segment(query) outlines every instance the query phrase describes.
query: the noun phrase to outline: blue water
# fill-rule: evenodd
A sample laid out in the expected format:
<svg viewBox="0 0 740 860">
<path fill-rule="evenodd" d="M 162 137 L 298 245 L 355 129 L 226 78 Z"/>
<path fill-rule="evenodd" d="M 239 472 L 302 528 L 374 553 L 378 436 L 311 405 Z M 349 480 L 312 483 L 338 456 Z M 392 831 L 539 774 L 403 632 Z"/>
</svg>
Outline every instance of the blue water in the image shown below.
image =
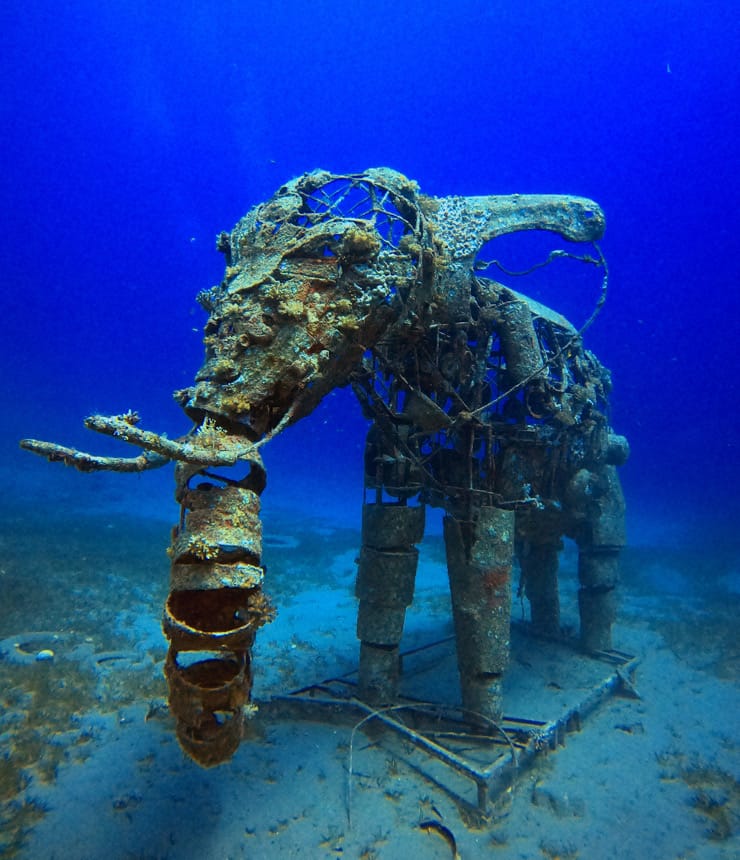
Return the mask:
<svg viewBox="0 0 740 860">
<path fill-rule="evenodd" d="M 413 178 L 427 194 L 572 193 L 596 199 L 607 215 L 607 232 L 601 245 L 610 267 L 609 299 L 585 341 L 613 373 L 612 424 L 630 439 L 632 458 L 622 470 L 632 540 L 719 544 L 736 558 L 740 471 L 738 322 L 740 265 L 740 17 L 732 0 L 625 2 L 522 0 L 434 2 L 190 2 L 11 2 L 0 13 L 2 339 L 2 472 L 10 503 L 74 507 L 76 487 L 93 480 L 110 509 L 139 509 L 165 521 L 176 518 L 170 472 L 143 477 L 76 475 L 18 451 L 20 437 L 51 439 L 104 453 L 129 453 L 81 427 L 84 415 L 138 410 L 147 428 L 178 436 L 190 426 L 170 392 L 190 384 L 202 360 L 204 315 L 194 296 L 221 280 L 224 266 L 213 240 L 291 177 L 318 167 L 340 173 L 386 164 Z M 365 423 L 350 392 L 336 392 L 310 417 L 264 449 L 270 481 L 265 505 L 321 509 L 350 525 L 358 523 Z M 589 294 L 562 295 L 562 305 L 577 326 L 589 317 L 599 286 Z"/>
<path fill-rule="evenodd" d="M 221 280 L 222 262 L 213 238 L 289 178 L 317 166 L 338 172 L 388 164 L 418 181 L 423 191 L 436 195 L 526 192 L 574 192 L 598 200 L 609 219 L 603 246 L 611 271 L 609 302 L 586 342 L 615 374 L 613 424 L 629 437 L 634 454 L 622 477 L 635 507 L 682 516 L 735 517 L 739 474 L 736 331 L 740 173 L 737 156 L 740 23 L 730 2 L 584 3 L 216 3 L 36 4 L 5 5 L 2 89 L 4 226 L 1 234 L 4 293 L 3 379 L 6 403 L 4 456 L 16 459 L 13 442 L 22 435 L 48 436 L 91 445 L 77 419 L 91 411 L 140 410 L 148 427 L 180 432 L 184 425 L 169 392 L 190 382 L 202 358 L 197 292 Z M 348 406 L 342 398 L 330 416 L 343 422 Z M 292 466 L 307 469 L 303 456 Z"/>
</svg>

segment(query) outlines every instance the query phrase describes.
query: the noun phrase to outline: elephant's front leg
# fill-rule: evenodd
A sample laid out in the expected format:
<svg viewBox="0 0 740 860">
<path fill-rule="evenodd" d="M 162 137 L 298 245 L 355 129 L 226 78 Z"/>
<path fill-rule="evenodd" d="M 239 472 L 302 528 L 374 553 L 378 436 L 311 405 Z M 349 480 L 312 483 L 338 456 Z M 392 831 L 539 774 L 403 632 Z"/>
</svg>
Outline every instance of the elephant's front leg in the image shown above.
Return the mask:
<svg viewBox="0 0 740 860">
<path fill-rule="evenodd" d="M 502 680 L 509 660 L 510 643 L 511 579 L 514 544 L 514 513 L 494 507 L 481 507 L 472 522 L 449 515 L 444 518 L 444 531 L 455 628 L 463 707 L 469 714 L 471 721 L 486 729 L 490 721 L 500 722 L 503 712 Z"/>
<path fill-rule="evenodd" d="M 562 542 L 543 529 L 541 536 L 534 532 L 532 537 L 521 541 L 517 553 L 522 575 L 522 584 L 524 593 L 530 604 L 532 625 L 535 632 L 556 638 L 560 636 L 560 610 L 558 584 L 559 552 L 562 548 Z M 537 522 L 535 515 L 532 519 Z"/>
<path fill-rule="evenodd" d="M 419 551 L 413 546 L 423 538 L 425 510 L 423 506 L 408 506 L 404 504 L 379 502 L 363 505 L 362 542 L 355 593 L 359 599 L 357 635 L 361 642 L 359 669 L 359 696 L 365 701 L 374 705 L 390 704 L 397 700 L 400 673 L 399 646 L 402 635 L 406 609 L 412 603 Z"/>
<path fill-rule="evenodd" d="M 612 628 L 616 615 L 620 552 L 625 543 L 625 502 L 615 466 L 607 465 L 594 472 L 582 470 L 574 477 L 569 488 L 570 496 L 580 498 L 586 516 L 576 536 L 579 549 L 579 603 L 581 644 L 588 651 L 609 651 L 612 647 Z"/>
</svg>

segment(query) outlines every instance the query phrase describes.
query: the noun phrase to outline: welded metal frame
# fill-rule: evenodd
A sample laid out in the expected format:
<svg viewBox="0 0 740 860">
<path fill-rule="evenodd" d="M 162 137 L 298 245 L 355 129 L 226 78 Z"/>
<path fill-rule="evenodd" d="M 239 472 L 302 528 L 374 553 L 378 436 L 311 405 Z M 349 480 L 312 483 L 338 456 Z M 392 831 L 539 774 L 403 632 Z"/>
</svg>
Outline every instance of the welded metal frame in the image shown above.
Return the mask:
<svg viewBox="0 0 740 860">
<path fill-rule="evenodd" d="M 369 733 L 373 723 L 420 751 L 471 782 L 475 790 L 475 803 L 461 795 L 448 784 L 434 780 L 434 784 L 481 819 L 489 819 L 495 799 L 515 784 L 517 779 L 536 758 L 566 746 L 567 734 L 581 730 L 583 722 L 604 700 L 613 695 L 640 697 L 632 680 L 640 658 L 620 651 L 593 652 L 589 657 L 613 668 L 610 673 L 590 689 L 575 703 L 546 721 L 505 714 L 499 722 L 490 724 L 485 731 L 479 724 L 480 715 L 471 715 L 461 708 L 445 703 L 424 702 L 400 695 L 396 705 L 376 709 L 358 697 L 357 672 L 352 672 L 273 697 L 259 705 L 261 714 L 276 718 L 291 716 L 317 720 L 327 725 L 338 722 L 355 728 L 366 727 Z M 405 652 L 400 656 L 405 657 L 432 649 L 452 640 L 449 638 Z M 477 751 L 478 759 L 488 757 L 485 763 L 455 750 L 453 742 Z M 407 762 L 421 776 L 430 780 L 429 775 Z M 470 727 L 478 722 L 479 728 L 473 732 Z M 382 733 L 372 741 L 384 738 Z"/>
</svg>

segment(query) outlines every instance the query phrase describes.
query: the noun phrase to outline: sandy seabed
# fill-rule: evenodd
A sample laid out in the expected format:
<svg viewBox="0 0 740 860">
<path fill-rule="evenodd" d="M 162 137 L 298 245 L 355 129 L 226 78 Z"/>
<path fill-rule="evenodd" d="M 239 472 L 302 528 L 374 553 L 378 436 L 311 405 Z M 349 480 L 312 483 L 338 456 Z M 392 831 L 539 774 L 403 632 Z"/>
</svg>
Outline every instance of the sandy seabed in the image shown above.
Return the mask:
<svg viewBox="0 0 740 860">
<path fill-rule="evenodd" d="M 32 506 L 4 511 L 2 523 L 0 634 L 0 856 L 27 858 L 287 858 L 292 857 L 423 858 L 728 858 L 740 856 L 740 759 L 738 755 L 740 556 L 731 541 L 711 541 L 712 557 L 705 547 L 676 545 L 642 523 L 637 543 L 625 552 L 616 647 L 641 659 L 634 681 L 642 698 L 607 698 L 557 750 L 537 758 L 493 804 L 485 821 L 472 813 L 459 780 L 435 769 L 434 780 L 417 752 L 382 731 L 356 731 L 349 762 L 352 721 L 280 716 L 267 704 L 250 724 L 248 736 L 229 764 L 203 771 L 183 755 L 174 736 L 162 670 L 166 648 L 159 624 L 167 584 L 167 523 L 148 516 L 131 516 L 104 504 L 42 513 Z M 354 574 L 360 530 L 296 511 L 265 511 L 265 555 L 269 590 L 279 610 L 276 621 L 260 631 L 254 653 L 256 700 L 264 702 L 305 685 L 352 671 L 356 662 Z M 507 685 L 516 708 L 535 715 L 544 703 L 520 692 L 533 677 L 550 696 L 544 711 L 555 710 L 591 684 L 577 673 L 578 655 L 517 634 Z M 436 532 L 424 539 L 413 607 L 408 611 L 404 649 L 439 641 L 452 633 L 442 540 Z M 453 705 L 459 702 L 451 647 L 430 651 L 417 669 L 406 661 L 413 694 Z M 575 552 L 567 546 L 560 564 L 563 624 L 576 626 Z M 420 827 L 432 819 L 442 828 Z M 517 602 L 514 617 L 527 613 Z"/>
</svg>

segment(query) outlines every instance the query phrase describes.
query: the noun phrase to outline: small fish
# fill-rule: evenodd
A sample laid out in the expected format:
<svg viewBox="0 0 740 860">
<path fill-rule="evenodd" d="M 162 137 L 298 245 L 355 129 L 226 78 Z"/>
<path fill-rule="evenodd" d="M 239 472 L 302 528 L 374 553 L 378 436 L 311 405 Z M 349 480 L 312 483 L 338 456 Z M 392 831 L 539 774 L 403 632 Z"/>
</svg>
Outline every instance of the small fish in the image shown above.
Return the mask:
<svg viewBox="0 0 740 860">
<path fill-rule="evenodd" d="M 457 847 L 456 840 L 451 830 L 443 825 L 438 819 L 428 819 L 419 823 L 419 828 L 428 833 L 435 833 L 445 840 L 449 846 L 452 853 L 453 860 L 461 860 Z"/>
</svg>

